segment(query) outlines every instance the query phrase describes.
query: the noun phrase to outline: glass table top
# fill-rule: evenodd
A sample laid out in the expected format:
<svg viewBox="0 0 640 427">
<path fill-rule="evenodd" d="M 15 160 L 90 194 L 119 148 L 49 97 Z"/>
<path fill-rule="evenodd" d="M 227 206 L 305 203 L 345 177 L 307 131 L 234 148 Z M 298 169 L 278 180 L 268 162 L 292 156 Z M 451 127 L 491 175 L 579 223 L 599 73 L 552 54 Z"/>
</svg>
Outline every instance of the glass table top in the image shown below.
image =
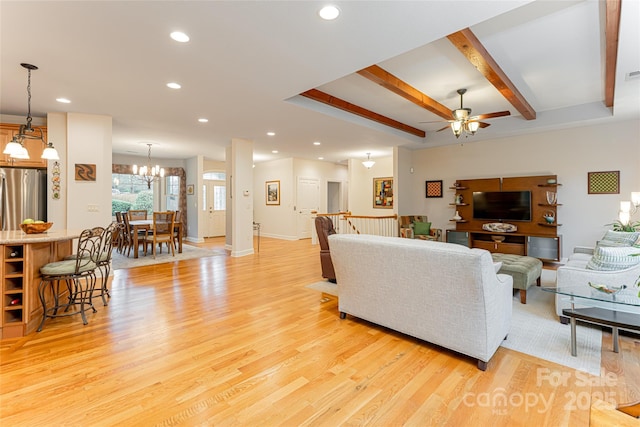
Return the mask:
<svg viewBox="0 0 640 427">
<path fill-rule="evenodd" d="M 628 286 L 614 293 L 609 293 L 605 291 L 597 289 L 589 285 L 575 285 L 573 286 L 549 287 L 542 287 L 542 290 L 571 297 L 579 298 L 588 300 L 605 302 L 631 306 L 635 306 L 640 307 L 640 298 L 638 294 L 640 290 L 637 286 Z"/>
</svg>

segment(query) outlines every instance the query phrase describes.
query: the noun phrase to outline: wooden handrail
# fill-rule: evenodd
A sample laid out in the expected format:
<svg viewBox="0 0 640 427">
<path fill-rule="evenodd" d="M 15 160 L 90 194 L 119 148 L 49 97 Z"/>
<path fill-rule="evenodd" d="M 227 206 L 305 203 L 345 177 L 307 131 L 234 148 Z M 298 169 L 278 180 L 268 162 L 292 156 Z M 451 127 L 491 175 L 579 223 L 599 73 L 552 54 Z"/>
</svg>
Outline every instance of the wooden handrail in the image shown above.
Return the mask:
<svg viewBox="0 0 640 427">
<path fill-rule="evenodd" d="M 356 218 L 375 219 L 397 219 L 397 214 L 393 214 L 395 215 L 383 216 L 372 216 L 352 215 L 344 215 L 345 218 Z"/>
</svg>

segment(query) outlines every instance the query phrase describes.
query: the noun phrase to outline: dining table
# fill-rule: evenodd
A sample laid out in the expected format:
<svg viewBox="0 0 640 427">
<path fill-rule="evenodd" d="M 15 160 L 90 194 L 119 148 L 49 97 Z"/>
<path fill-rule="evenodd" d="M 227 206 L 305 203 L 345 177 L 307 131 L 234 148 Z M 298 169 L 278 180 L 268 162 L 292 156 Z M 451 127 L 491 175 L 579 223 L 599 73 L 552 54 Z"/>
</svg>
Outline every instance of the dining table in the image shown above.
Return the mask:
<svg viewBox="0 0 640 427">
<path fill-rule="evenodd" d="M 153 219 L 146 219 L 144 220 L 130 220 L 129 224 L 132 230 L 133 245 L 134 253 L 134 258 L 139 258 L 139 231 L 144 230 L 149 230 L 153 228 Z M 177 221 L 174 225 L 174 229 L 177 233 L 178 237 L 178 252 L 182 254 L 182 223 Z"/>
</svg>

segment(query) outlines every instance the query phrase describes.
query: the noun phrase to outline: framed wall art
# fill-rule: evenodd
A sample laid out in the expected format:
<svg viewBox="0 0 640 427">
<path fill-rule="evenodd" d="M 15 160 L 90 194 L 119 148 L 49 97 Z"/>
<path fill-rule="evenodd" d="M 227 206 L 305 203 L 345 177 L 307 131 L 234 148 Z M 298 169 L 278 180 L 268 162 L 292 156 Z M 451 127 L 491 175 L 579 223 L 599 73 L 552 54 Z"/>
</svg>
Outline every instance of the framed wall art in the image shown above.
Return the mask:
<svg viewBox="0 0 640 427">
<path fill-rule="evenodd" d="M 443 180 L 438 180 L 436 181 L 426 181 L 426 198 L 443 198 Z"/>
<path fill-rule="evenodd" d="M 194 193 L 194 184 L 188 184 L 186 188 L 186 191 L 187 195 L 193 195 Z"/>
<path fill-rule="evenodd" d="M 373 178 L 373 208 L 393 208 L 393 177 L 386 177 L 384 178 Z"/>
<path fill-rule="evenodd" d="M 266 205 L 280 205 L 280 181 L 278 180 L 276 181 L 266 181 Z"/>
<path fill-rule="evenodd" d="M 96 181 L 96 164 L 75 164 L 75 181 Z"/>
<path fill-rule="evenodd" d="M 620 171 L 605 171 L 603 172 L 588 172 L 588 194 L 619 194 L 620 190 L 619 188 L 620 182 Z"/>
</svg>

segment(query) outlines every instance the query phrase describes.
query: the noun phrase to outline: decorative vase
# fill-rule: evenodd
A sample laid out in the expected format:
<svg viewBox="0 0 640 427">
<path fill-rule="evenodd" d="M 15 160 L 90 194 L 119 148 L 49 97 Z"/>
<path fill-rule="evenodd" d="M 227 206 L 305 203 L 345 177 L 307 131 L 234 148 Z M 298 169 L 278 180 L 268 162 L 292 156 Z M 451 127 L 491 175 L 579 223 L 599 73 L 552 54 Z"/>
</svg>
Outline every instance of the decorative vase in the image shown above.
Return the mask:
<svg viewBox="0 0 640 427">
<path fill-rule="evenodd" d="M 460 216 L 458 211 L 456 211 L 454 216 L 453 217 L 454 220 L 459 221 L 463 218 Z"/>
<path fill-rule="evenodd" d="M 546 194 L 547 201 L 549 205 L 555 205 L 557 201 L 557 193 L 555 192 L 547 191 Z"/>
<path fill-rule="evenodd" d="M 555 220 L 555 213 L 552 211 L 549 211 L 545 212 L 544 216 L 543 216 L 547 223 L 549 224 L 553 224 Z"/>
</svg>

